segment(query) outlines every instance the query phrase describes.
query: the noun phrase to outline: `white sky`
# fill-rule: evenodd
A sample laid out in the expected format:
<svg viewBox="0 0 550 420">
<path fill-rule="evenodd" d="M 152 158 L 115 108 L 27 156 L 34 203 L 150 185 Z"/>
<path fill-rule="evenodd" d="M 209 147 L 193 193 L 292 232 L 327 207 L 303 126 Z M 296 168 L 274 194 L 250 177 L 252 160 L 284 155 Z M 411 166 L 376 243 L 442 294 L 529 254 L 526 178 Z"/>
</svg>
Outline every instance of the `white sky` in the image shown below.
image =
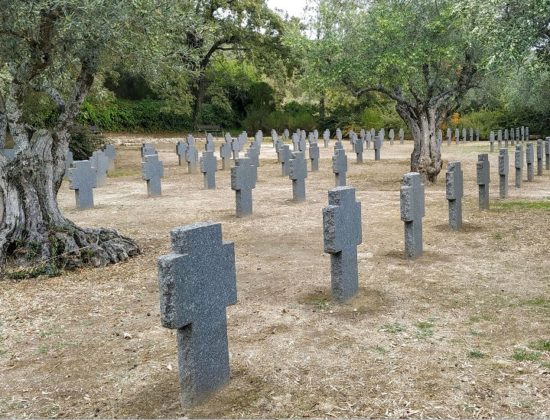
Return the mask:
<svg viewBox="0 0 550 420">
<path fill-rule="evenodd" d="M 268 6 L 273 9 L 281 9 L 289 13 L 289 15 L 294 16 L 301 18 L 303 17 L 303 11 L 306 4 L 306 0 L 267 0 Z"/>
</svg>

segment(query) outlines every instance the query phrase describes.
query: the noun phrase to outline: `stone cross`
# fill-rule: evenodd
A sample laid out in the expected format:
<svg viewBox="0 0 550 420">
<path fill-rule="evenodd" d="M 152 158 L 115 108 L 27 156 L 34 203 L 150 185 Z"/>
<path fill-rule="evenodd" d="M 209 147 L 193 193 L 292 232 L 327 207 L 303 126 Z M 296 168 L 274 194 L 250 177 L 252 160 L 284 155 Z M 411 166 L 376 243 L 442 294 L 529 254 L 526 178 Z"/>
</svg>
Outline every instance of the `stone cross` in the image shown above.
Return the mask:
<svg viewBox="0 0 550 420">
<path fill-rule="evenodd" d="M 447 128 L 446 134 L 447 144 L 449 146 L 451 145 L 452 135 L 452 133 L 451 128 Z"/>
<path fill-rule="evenodd" d="M 517 188 L 521 188 L 522 184 L 523 168 L 523 148 L 521 144 L 519 144 L 515 146 L 515 187 Z"/>
<path fill-rule="evenodd" d="M 231 138 L 227 139 L 227 137 L 226 137 L 224 142 L 220 147 L 220 152 L 219 150 L 221 161 L 222 159 L 222 170 L 225 170 L 230 169 L 230 161 L 232 153 L 231 142 Z"/>
<path fill-rule="evenodd" d="M 312 142 L 310 145 L 309 152 L 309 156 L 311 163 L 311 171 L 318 171 L 319 159 L 320 153 L 319 148 L 317 142 Z"/>
<path fill-rule="evenodd" d="M 114 171 L 115 170 L 116 150 L 114 146 L 115 145 L 109 144 L 104 147 L 103 151 L 107 157 L 108 159 L 108 171 L 109 173 Z"/>
<path fill-rule="evenodd" d="M 546 157 L 545 166 L 546 170 L 550 170 L 550 137 L 547 137 L 545 140 L 545 153 Z"/>
<path fill-rule="evenodd" d="M 357 137 L 354 131 L 353 130 L 349 132 L 349 139 L 351 146 L 353 152 L 355 152 L 355 145 L 357 142 Z"/>
<path fill-rule="evenodd" d="M 236 160 L 239 158 L 239 153 L 241 149 L 241 146 L 239 137 L 237 138 L 232 139 L 231 146 L 232 153 L 233 155 L 233 159 Z"/>
<path fill-rule="evenodd" d="M 370 132 L 372 141 L 374 141 L 374 139 L 376 135 L 376 130 L 373 128 L 371 128 Z"/>
<path fill-rule="evenodd" d="M 524 140 L 522 138 L 521 140 L 520 129 L 519 127 L 516 127 L 516 136 L 515 134 L 516 141 Z"/>
<path fill-rule="evenodd" d="M 277 152 L 278 156 L 278 162 L 281 163 L 282 167 L 282 176 L 288 176 L 289 174 L 291 153 L 290 150 L 289 145 L 282 145 L 278 150 Z"/>
<path fill-rule="evenodd" d="M 494 152 L 494 148 L 495 136 L 494 131 L 491 131 L 490 134 L 490 139 L 489 137 L 490 145 L 490 152 Z"/>
<path fill-rule="evenodd" d="M 226 307 L 237 303 L 235 259 L 234 246 L 233 242 L 222 242 L 221 223 L 198 223 L 171 230 L 172 253 L 159 257 L 158 262 L 161 322 L 164 327 L 177 330 L 177 338 L 179 373 L 181 389 L 181 400 L 183 407 L 190 407 L 202 401 L 229 381 L 230 374 L 227 327 Z"/>
<path fill-rule="evenodd" d="M 479 128 L 476 128 L 475 133 L 475 138 L 478 143 L 480 140 L 480 132 Z"/>
<path fill-rule="evenodd" d="M 153 155 L 145 156 L 142 165 L 142 177 L 147 183 L 147 188 L 148 196 L 152 197 L 161 195 L 161 179 L 164 175 L 164 171 L 163 164 L 158 158 L 158 153 Z"/>
<path fill-rule="evenodd" d="M 455 131 L 455 143 L 458 145 L 460 142 L 460 132 L 458 128 L 456 128 Z"/>
<path fill-rule="evenodd" d="M 363 155 L 364 145 L 362 140 L 356 138 L 356 141 L 354 151 L 356 155 L 356 161 L 358 164 L 363 163 Z"/>
<path fill-rule="evenodd" d="M 93 169 L 89 160 L 85 160 L 83 161 L 74 161 L 72 166 L 69 170 L 68 176 L 70 183 L 69 188 L 75 190 L 76 206 L 80 209 L 84 209 L 93 208 L 94 204 L 93 197 L 93 188 L 97 187 L 96 180 L 97 180 L 96 171 Z"/>
<path fill-rule="evenodd" d="M 464 192 L 463 191 L 463 172 L 461 169 L 461 163 L 458 161 L 453 161 L 448 164 L 446 176 L 446 195 L 449 205 L 449 227 L 454 230 L 459 230 L 462 225 L 462 200 Z"/>
<path fill-rule="evenodd" d="M 507 129 L 504 130 L 504 135 L 505 147 L 508 148 L 509 146 L 509 130 Z"/>
<path fill-rule="evenodd" d="M 289 132 L 288 128 L 285 128 L 283 134 L 285 139 L 288 139 L 289 137 Z"/>
<path fill-rule="evenodd" d="M 474 140 L 474 132 L 473 128 L 470 128 L 469 132 L 470 136 L 469 137 L 471 142 L 475 141 Z"/>
<path fill-rule="evenodd" d="M 467 140 L 467 132 L 466 128 L 463 128 L 462 131 L 462 138 L 463 142 L 466 142 Z"/>
<path fill-rule="evenodd" d="M 319 133 L 317 129 L 314 129 L 313 134 L 314 142 L 316 142 L 317 144 L 319 137 Z"/>
<path fill-rule="evenodd" d="M 332 158 L 332 168 L 335 175 L 335 182 L 336 186 L 346 186 L 347 161 L 347 157 L 344 149 L 337 149 L 334 154 Z"/>
<path fill-rule="evenodd" d="M 276 130 L 274 129 L 272 129 L 271 132 L 272 144 L 274 148 L 276 147 L 276 143 L 278 139 L 278 135 Z"/>
<path fill-rule="evenodd" d="M 374 146 L 375 156 L 375 160 L 378 161 L 380 160 L 380 153 L 382 145 L 382 142 L 380 136 L 376 136 L 375 138 L 374 136 Z"/>
<path fill-rule="evenodd" d="M 323 133 L 323 137 L 324 145 L 325 148 L 328 148 L 330 140 L 330 130 L 326 129 Z"/>
<path fill-rule="evenodd" d="M 186 160 L 188 164 L 188 173 L 198 173 L 198 164 L 199 158 L 198 151 L 196 147 L 195 140 L 193 136 L 189 135 L 187 139 L 187 143 Z"/>
<path fill-rule="evenodd" d="M 366 132 L 365 141 L 367 149 L 370 149 L 372 140 L 371 133 L 372 132 L 368 131 Z"/>
<path fill-rule="evenodd" d="M 527 143 L 526 149 L 526 153 L 527 175 L 527 181 L 531 183 L 534 179 L 534 153 L 533 144 L 531 143 Z"/>
<path fill-rule="evenodd" d="M 543 143 L 542 139 L 538 139 L 537 142 L 537 175 L 542 177 L 543 173 L 543 155 L 544 157 L 543 148 Z"/>
<path fill-rule="evenodd" d="M 305 154 L 306 148 L 306 136 L 305 131 L 302 131 L 300 135 L 299 140 L 298 147 L 299 145 L 299 151 L 304 152 Z"/>
<path fill-rule="evenodd" d="M 508 188 L 509 166 L 509 160 L 508 149 L 500 149 L 499 152 L 499 198 L 503 199 L 507 198 L 508 194 Z"/>
<path fill-rule="evenodd" d="M 389 132 L 390 145 L 393 145 L 394 143 L 395 134 L 394 129 L 390 129 Z"/>
<path fill-rule="evenodd" d="M 298 133 L 294 133 L 292 136 L 293 151 L 299 151 L 300 145 L 300 137 Z"/>
<path fill-rule="evenodd" d="M 479 210 L 485 210 L 489 209 L 489 197 L 490 175 L 490 163 L 488 158 L 488 154 L 478 154 L 478 161 L 476 166 L 477 170 L 477 183 L 479 187 Z"/>
<path fill-rule="evenodd" d="M 502 134 L 502 129 L 499 129 L 497 133 L 498 148 L 500 149 L 502 146 L 502 142 L 503 138 Z"/>
<path fill-rule="evenodd" d="M 304 201 L 306 198 L 305 184 L 305 180 L 307 177 L 307 166 L 303 152 L 297 152 L 292 154 L 292 156 L 290 160 L 289 177 L 292 181 L 293 191 L 293 201 L 298 202 Z"/>
<path fill-rule="evenodd" d="M 242 217 L 252 214 L 252 189 L 254 189 L 256 185 L 256 168 L 251 163 L 250 158 L 240 158 L 235 161 L 235 167 L 231 168 L 231 187 L 236 193 L 236 217 Z"/>
<path fill-rule="evenodd" d="M 525 139 L 525 127 L 523 126 L 521 127 L 520 128 L 520 136 L 522 141 L 526 140 Z"/>
<path fill-rule="evenodd" d="M 200 169 L 203 174 L 204 188 L 209 189 L 216 189 L 215 174 L 217 170 L 217 158 L 215 157 L 213 152 L 207 151 L 203 153 L 200 159 Z"/>
<path fill-rule="evenodd" d="M 404 232 L 405 254 L 407 258 L 415 258 L 421 256 L 423 252 L 422 227 L 422 219 L 425 214 L 425 207 L 424 186 L 421 181 L 421 177 L 419 173 L 412 172 L 404 175 L 400 193 L 401 220 L 404 222 Z"/>
<path fill-rule="evenodd" d="M 158 154 L 153 144 L 149 143 L 142 143 L 141 150 L 141 156 L 142 158 L 148 155 Z"/>
<path fill-rule="evenodd" d="M 331 255 L 331 280 L 332 298 L 337 302 L 344 302 L 358 293 L 358 277 L 357 246 L 362 243 L 361 203 L 356 201 L 354 187 L 337 187 L 328 191 L 329 205 L 323 209 L 324 251 Z"/>
<path fill-rule="evenodd" d="M 404 144 L 404 132 L 403 128 L 400 128 L 399 133 L 400 140 L 400 144 Z"/>
<path fill-rule="evenodd" d="M 179 162 L 180 167 L 182 164 L 186 159 L 187 147 L 188 149 L 187 143 L 182 141 L 178 141 L 176 145 L 176 152 L 178 156 Z"/>
<path fill-rule="evenodd" d="M 341 142 L 342 140 L 342 132 L 340 128 L 337 128 L 336 131 L 336 139 Z"/>
<path fill-rule="evenodd" d="M 249 158 L 251 162 L 251 164 L 255 166 L 256 168 L 260 166 L 260 150 L 257 145 L 253 142 L 248 150 L 245 154 L 245 156 Z"/>
<path fill-rule="evenodd" d="M 385 130 L 386 129 L 382 128 L 381 129 L 379 132 L 379 136 L 381 140 L 383 146 L 385 139 Z"/>
<path fill-rule="evenodd" d="M 530 139 L 529 127 L 525 127 L 525 138 L 528 142 Z"/>
<path fill-rule="evenodd" d="M 261 146 L 263 141 L 263 134 L 262 130 L 258 130 L 255 135 L 255 139 L 254 142 L 256 146 L 259 151 L 261 150 Z"/>
<path fill-rule="evenodd" d="M 213 138 L 212 134 L 208 133 L 206 137 L 205 144 L 205 151 L 210 152 L 214 152 L 215 148 L 214 137 Z"/>
<path fill-rule="evenodd" d="M 90 160 L 91 160 L 92 168 L 96 171 L 97 179 L 96 186 L 101 187 L 106 184 L 107 174 L 109 166 L 109 160 L 103 151 L 94 151 Z"/>
<path fill-rule="evenodd" d="M 510 130 L 510 135 L 511 145 L 514 146 L 515 144 L 515 131 L 512 127 Z"/>
</svg>

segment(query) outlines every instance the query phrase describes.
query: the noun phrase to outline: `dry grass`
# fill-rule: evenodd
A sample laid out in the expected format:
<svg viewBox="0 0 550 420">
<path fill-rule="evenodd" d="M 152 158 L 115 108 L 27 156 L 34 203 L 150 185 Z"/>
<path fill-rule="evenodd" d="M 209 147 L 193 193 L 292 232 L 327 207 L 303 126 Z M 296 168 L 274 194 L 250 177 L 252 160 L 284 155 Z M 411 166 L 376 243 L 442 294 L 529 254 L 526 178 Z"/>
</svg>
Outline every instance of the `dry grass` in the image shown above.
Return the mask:
<svg viewBox="0 0 550 420">
<path fill-rule="evenodd" d="M 550 417 L 550 353 L 548 349 L 550 313 L 549 211 L 550 173 L 516 191 L 511 185 L 509 201 L 497 200 L 497 154 L 491 154 L 493 211 L 478 212 L 475 179 L 476 153 L 489 147 L 479 144 L 444 147 L 445 160 L 461 159 L 465 173 L 464 229 L 456 234 L 448 230 L 443 174 L 437 184 L 426 188 L 425 255 L 414 262 L 402 258 L 403 228 L 399 216 L 399 187 L 402 174 L 408 171 L 409 145 L 384 146 L 381 162 L 374 162 L 370 150 L 365 165 L 350 164 L 349 184 L 356 187 L 363 213 L 363 244 L 359 246 L 360 294 L 345 306 L 330 302 L 330 259 L 322 251 L 322 211 L 334 181 L 330 168 L 330 150 L 322 149 L 321 172 L 308 174 L 306 204 L 292 204 L 291 181 L 282 177 L 270 144 L 264 144 L 258 185 L 254 193 L 254 217 L 242 220 L 234 219 L 234 193 L 230 190 L 229 172 L 218 172 L 216 191 L 203 190 L 201 175 L 188 175 L 177 163 L 173 139 L 159 138 L 160 155 L 166 167 L 162 198 L 147 199 L 145 183 L 139 177 L 139 150 L 130 144 L 138 138 L 121 137 L 116 176 L 95 193 L 96 209 L 75 211 L 73 192 L 63 185 L 59 200 L 66 214 L 83 226 L 112 226 L 139 240 L 145 253 L 125 264 L 64 274 L 57 278 L 0 282 L 0 416 L 15 417 L 315 417 Z M 232 381 L 210 401 L 185 413 L 179 406 L 175 333 L 160 327 L 158 301 L 156 257 L 169 251 L 169 230 L 175 226 L 209 220 L 222 222 L 224 239 L 235 241 L 239 303 L 228 310 Z"/>
</svg>

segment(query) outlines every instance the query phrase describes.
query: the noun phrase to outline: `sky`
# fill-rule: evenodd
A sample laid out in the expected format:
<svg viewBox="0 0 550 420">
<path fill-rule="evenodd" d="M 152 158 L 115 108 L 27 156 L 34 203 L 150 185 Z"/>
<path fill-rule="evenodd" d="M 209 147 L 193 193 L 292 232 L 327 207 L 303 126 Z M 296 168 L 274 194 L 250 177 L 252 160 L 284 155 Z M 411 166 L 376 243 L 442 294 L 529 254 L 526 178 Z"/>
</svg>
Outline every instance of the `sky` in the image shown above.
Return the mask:
<svg viewBox="0 0 550 420">
<path fill-rule="evenodd" d="M 267 0 L 268 6 L 273 9 L 281 9 L 287 11 L 289 15 L 298 17 L 302 18 L 303 14 L 303 10 L 306 4 L 306 0 Z"/>
</svg>

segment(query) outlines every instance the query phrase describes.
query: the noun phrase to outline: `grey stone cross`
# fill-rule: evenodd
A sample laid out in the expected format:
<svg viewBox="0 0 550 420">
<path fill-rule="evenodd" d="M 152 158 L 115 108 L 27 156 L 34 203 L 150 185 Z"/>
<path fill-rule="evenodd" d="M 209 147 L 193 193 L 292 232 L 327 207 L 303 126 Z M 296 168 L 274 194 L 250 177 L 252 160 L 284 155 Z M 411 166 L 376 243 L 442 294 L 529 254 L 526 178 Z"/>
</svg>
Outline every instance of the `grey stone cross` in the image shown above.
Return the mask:
<svg viewBox="0 0 550 420">
<path fill-rule="evenodd" d="M 305 184 L 305 180 L 307 177 L 307 166 L 303 152 L 296 152 L 292 154 L 289 166 L 289 177 L 292 181 L 293 195 L 293 201 L 298 202 L 304 201 L 306 198 Z"/>
<path fill-rule="evenodd" d="M 186 161 L 186 155 L 188 146 L 186 142 L 182 141 L 178 141 L 176 145 L 176 153 L 178 156 L 178 162 L 180 166 Z"/>
<path fill-rule="evenodd" d="M 372 140 L 371 133 L 372 132 L 368 131 L 366 132 L 365 141 L 367 149 L 370 149 Z"/>
<path fill-rule="evenodd" d="M 289 138 L 289 132 L 288 128 L 285 128 L 283 134 L 284 138 L 287 139 Z"/>
<path fill-rule="evenodd" d="M 449 206 L 449 227 L 454 230 L 459 230 L 462 225 L 462 209 L 463 187 L 463 172 L 461 169 L 461 164 L 458 160 L 457 161 L 449 162 L 446 177 L 446 196 Z"/>
<path fill-rule="evenodd" d="M 215 151 L 215 147 L 214 136 L 213 138 L 212 134 L 208 133 L 206 137 L 205 146 L 205 151 L 214 153 L 213 152 Z"/>
<path fill-rule="evenodd" d="M 460 142 L 460 132 L 458 128 L 456 128 L 455 131 L 455 143 L 458 145 Z"/>
<path fill-rule="evenodd" d="M 506 129 L 504 131 L 504 137 L 505 147 L 508 148 L 509 146 L 509 131 L 510 130 Z"/>
<path fill-rule="evenodd" d="M 545 140 L 545 153 L 546 157 L 545 166 L 546 170 L 550 170 L 550 137 L 547 137 Z"/>
<path fill-rule="evenodd" d="M 517 188 L 521 188 L 522 184 L 523 170 L 523 148 L 521 144 L 519 144 L 515 146 L 515 161 L 514 159 L 515 167 L 515 187 Z"/>
<path fill-rule="evenodd" d="M 342 132 L 340 128 L 337 128 L 336 131 L 336 139 L 341 142 L 342 140 Z"/>
<path fill-rule="evenodd" d="M 514 146 L 515 144 L 515 131 L 513 127 L 512 129 L 511 127 L 509 135 L 510 134 L 511 145 Z"/>
<path fill-rule="evenodd" d="M 103 151 L 94 151 L 90 159 L 92 167 L 96 172 L 97 179 L 96 186 L 101 187 L 106 184 L 108 168 L 109 168 L 109 160 Z"/>
<path fill-rule="evenodd" d="M 309 152 L 309 156 L 311 163 L 311 171 L 318 171 L 319 166 L 319 161 L 320 153 L 319 148 L 317 142 L 312 142 L 310 145 Z"/>
<path fill-rule="evenodd" d="M 188 164 L 188 173 L 198 173 L 198 168 L 199 158 L 194 137 L 190 134 L 187 139 L 187 143 L 186 160 Z"/>
<path fill-rule="evenodd" d="M 533 144 L 531 143 L 527 143 L 526 148 L 526 153 L 527 175 L 527 181 L 531 183 L 534 179 L 534 153 Z"/>
<path fill-rule="evenodd" d="M 394 140 L 395 136 L 394 129 L 390 129 L 389 132 L 390 145 L 393 145 L 394 144 Z"/>
<path fill-rule="evenodd" d="M 329 205 L 323 209 L 324 247 L 324 252 L 331 254 L 331 280 L 332 298 L 337 302 L 344 302 L 354 296 L 358 290 L 358 277 L 357 246 L 362 243 L 361 203 L 356 201 L 354 187 L 337 187 L 328 191 Z"/>
<path fill-rule="evenodd" d="M 335 182 L 336 186 L 346 186 L 347 161 L 347 157 L 344 149 L 336 149 L 334 154 L 332 158 L 332 169 L 335 176 Z"/>
<path fill-rule="evenodd" d="M 282 176 L 288 176 L 289 172 L 290 164 L 289 164 L 291 156 L 289 145 L 282 145 L 278 150 L 277 152 L 278 156 L 278 162 L 281 163 L 282 167 Z"/>
<path fill-rule="evenodd" d="M 522 126 L 520 128 L 520 136 L 522 141 L 526 140 L 525 139 L 525 128 L 526 127 Z"/>
<path fill-rule="evenodd" d="M 115 145 L 109 144 L 105 146 L 104 147 L 103 152 L 104 152 L 108 159 L 108 164 L 109 162 L 108 168 L 108 172 L 112 172 L 115 170 L 116 150 L 114 146 Z"/>
<path fill-rule="evenodd" d="M 421 181 L 421 177 L 419 173 L 412 172 L 404 175 L 400 193 L 401 220 L 404 222 L 404 232 L 405 254 L 407 258 L 415 258 L 421 256 L 423 252 L 422 227 L 422 219 L 425 214 L 425 207 L 424 186 Z"/>
<path fill-rule="evenodd" d="M 474 140 L 474 132 L 473 128 L 470 128 L 469 133 L 470 136 L 469 137 L 471 142 L 475 141 Z"/>
<path fill-rule="evenodd" d="M 543 143 L 542 139 L 538 139 L 537 142 L 537 175 L 542 177 L 543 173 L 543 155 L 544 157 L 543 148 Z"/>
<path fill-rule="evenodd" d="M 263 141 L 263 134 L 262 130 L 258 130 L 255 135 L 254 140 L 255 145 L 259 151 L 261 150 L 261 146 Z"/>
<path fill-rule="evenodd" d="M 141 157 L 143 158 L 144 156 L 156 154 L 158 153 L 155 148 L 153 144 L 149 143 L 142 143 L 141 149 Z"/>
<path fill-rule="evenodd" d="M 276 147 L 276 143 L 278 139 L 278 135 L 276 130 L 274 129 L 272 129 L 271 132 L 272 144 L 275 149 Z"/>
<path fill-rule="evenodd" d="M 231 144 L 231 138 L 230 136 L 228 141 L 227 137 L 226 137 L 223 144 L 220 147 L 220 157 L 222 161 L 222 170 L 225 170 L 230 169 L 231 164 L 230 163 L 232 153 Z"/>
<path fill-rule="evenodd" d="M 85 160 L 83 161 L 73 161 L 73 167 L 70 168 L 68 175 L 70 183 L 69 188 L 75 191 L 76 206 L 80 209 L 86 209 L 94 207 L 93 194 L 93 189 L 97 186 L 96 181 L 97 179 L 95 170 L 93 169 L 89 160 Z"/>
<path fill-rule="evenodd" d="M 358 164 L 363 163 L 363 158 L 364 144 L 362 140 L 356 138 L 356 141 L 354 151 L 356 155 L 356 161 Z"/>
<path fill-rule="evenodd" d="M 235 161 L 235 167 L 231 168 L 231 187 L 236 193 L 236 217 L 242 217 L 252 214 L 252 189 L 254 189 L 256 185 L 256 169 L 252 164 L 249 158 L 240 158 Z"/>
<path fill-rule="evenodd" d="M 217 158 L 215 157 L 213 152 L 207 151 L 203 153 L 200 159 L 200 169 L 203 174 L 203 179 L 205 189 L 216 189 L 215 173 L 217 170 Z"/>
<path fill-rule="evenodd" d="M 516 127 L 515 134 L 516 141 L 522 141 L 520 133 L 520 128 L 518 127 Z"/>
<path fill-rule="evenodd" d="M 161 195 L 161 179 L 164 175 L 164 171 L 163 164 L 158 158 L 158 153 L 153 155 L 145 156 L 142 165 L 142 177 L 147 183 L 147 188 L 148 196 L 152 197 Z"/>
<path fill-rule="evenodd" d="M 462 131 L 462 141 L 465 142 L 467 141 L 467 132 L 466 128 L 463 128 Z"/>
<path fill-rule="evenodd" d="M 478 154 L 478 160 L 476 165 L 477 173 L 477 182 L 479 189 L 479 209 L 484 210 L 489 209 L 489 197 L 490 175 L 490 163 L 488 158 L 488 154 Z"/>
<path fill-rule="evenodd" d="M 293 151 L 299 151 L 300 145 L 300 137 L 298 133 L 294 133 L 292 136 Z"/>
<path fill-rule="evenodd" d="M 330 130 L 326 129 L 323 133 L 323 137 L 324 145 L 325 148 L 328 148 L 330 140 Z"/>
<path fill-rule="evenodd" d="M 247 157 L 250 159 L 252 166 L 253 164 L 256 168 L 260 166 L 260 158 L 259 160 L 260 154 L 260 150 L 255 142 L 253 142 L 248 150 L 245 154 L 245 157 Z"/>
<path fill-rule="evenodd" d="M 508 188 L 509 166 L 509 160 L 508 149 L 499 149 L 499 198 L 503 199 L 507 198 L 508 194 Z"/>
<path fill-rule="evenodd" d="M 375 156 L 375 160 L 378 161 L 380 160 L 380 153 L 382 145 L 381 137 L 380 136 L 376 136 L 374 139 L 374 146 Z"/>
<path fill-rule="evenodd" d="M 303 129 L 300 133 L 299 138 L 299 144 L 298 142 L 299 151 L 305 153 L 306 149 L 306 134 L 304 130 Z"/>
<path fill-rule="evenodd" d="M 237 303 L 236 277 L 234 243 L 222 241 L 221 224 L 198 223 L 171 230 L 172 253 L 161 256 L 158 260 L 161 323 L 164 327 L 177 330 L 178 357 L 181 400 L 183 407 L 190 407 L 202 401 L 229 381 L 230 374 L 227 327 L 226 307 Z"/>
<path fill-rule="evenodd" d="M 503 136 L 502 129 L 499 129 L 497 132 L 497 139 L 499 151 L 501 149 L 502 145 Z"/>
<path fill-rule="evenodd" d="M 490 145 L 490 152 L 494 152 L 494 148 L 495 136 L 494 131 L 491 131 L 490 134 L 490 139 L 489 137 Z"/>
</svg>

